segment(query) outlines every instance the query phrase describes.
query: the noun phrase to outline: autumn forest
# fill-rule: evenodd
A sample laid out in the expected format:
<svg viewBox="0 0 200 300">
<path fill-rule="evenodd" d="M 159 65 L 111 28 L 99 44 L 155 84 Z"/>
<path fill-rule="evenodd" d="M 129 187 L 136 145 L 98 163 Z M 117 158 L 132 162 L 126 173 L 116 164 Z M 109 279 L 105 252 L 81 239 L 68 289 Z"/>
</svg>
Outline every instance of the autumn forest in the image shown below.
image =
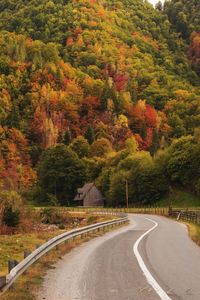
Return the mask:
<svg viewBox="0 0 200 300">
<path fill-rule="evenodd" d="M 88 182 L 95 182 L 105 197 L 107 206 L 125 207 L 125 183 L 128 182 L 130 205 L 151 205 L 178 189 L 185 190 L 200 199 L 200 8 L 200 2 L 195 0 L 171 0 L 164 3 L 158 2 L 155 8 L 147 1 L 138 0 L 0 0 L 0 202 L 6 199 L 20 199 L 32 203 L 56 205 L 72 205 L 77 188 Z"/>
</svg>

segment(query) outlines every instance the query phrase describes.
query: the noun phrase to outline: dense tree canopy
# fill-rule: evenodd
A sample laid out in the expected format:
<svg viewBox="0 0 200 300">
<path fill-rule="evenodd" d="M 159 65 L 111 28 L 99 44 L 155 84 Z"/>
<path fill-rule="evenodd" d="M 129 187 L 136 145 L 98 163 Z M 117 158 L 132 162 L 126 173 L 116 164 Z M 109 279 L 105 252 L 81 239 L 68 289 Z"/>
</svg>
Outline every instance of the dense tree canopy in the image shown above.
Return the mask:
<svg viewBox="0 0 200 300">
<path fill-rule="evenodd" d="M 164 7 L 165 12 L 169 15 L 169 19 L 172 25 L 176 30 L 176 31 L 181 33 L 183 37 L 189 39 L 191 33 L 195 31 L 199 31 L 200 9 L 200 5 L 199 1 L 193 0 L 188 1 L 186 0 L 173 0 L 169 1 L 166 1 Z"/>
<path fill-rule="evenodd" d="M 163 7 L 160 3 L 155 10 L 148 1 L 136 0 L 115 1 L 111 0 L 55 0 L 32 0 L 28 1 L 0 0 L 0 189 L 5 190 L 14 190 L 25 196 L 32 186 L 37 192 L 38 198 L 45 200 L 55 198 L 64 205 L 72 198 L 77 186 L 87 181 L 95 180 L 107 197 L 109 204 L 124 205 L 124 179 L 128 180 L 132 202 L 150 203 L 157 200 L 168 191 L 170 185 L 179 185 L 196 193 L 200 192 L 199 172 L 198 165 L 192 165 L 192 157 L 199 157 L 200 95 L 200 60 L 199 5 L 198 1 L 174 0 L 166 1 Z M 190 178 L 195 171 L 196 177 L 193 183 Z M 178 144 L 184 145 L 180 150 Z"/>
<path fill-rule="evenodd" d="M 43 152 L 38 167 L 38 174 L 39 184 L 43 192 L 45 192 L 44 197 L 54 197 L 58 199 L 62 204 L 69 204 L 69 202 L 75 194 L 78 186 L 83 184 L 85 175 L 84 170 L 84 165 L 75 153 L 64 145 L 59 145 L 49 148 Z"/>
</svg>

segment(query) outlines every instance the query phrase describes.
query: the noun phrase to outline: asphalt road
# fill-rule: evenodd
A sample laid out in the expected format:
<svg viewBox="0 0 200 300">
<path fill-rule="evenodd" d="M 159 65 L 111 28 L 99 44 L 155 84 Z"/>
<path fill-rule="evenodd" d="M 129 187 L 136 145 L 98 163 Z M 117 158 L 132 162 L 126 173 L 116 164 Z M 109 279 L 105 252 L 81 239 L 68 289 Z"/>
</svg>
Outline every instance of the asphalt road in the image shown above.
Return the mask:
<svg viewBox="0 0 200 300">
<path fill-rule="evenodd" d="M 39 291 L 38 300 L 146 300 L 155 300 L 159 299 L 166 300 L 200 300 L 200 248 L 193 243 L 188 236 L 187 230 L 186 226 L 163 217 L 156 216 L 130 215 L 131 223 L 127 226 L 109 233 L 101 237 L 96 238 L 86 243 L 75 249 L 56 264 L 55 269 L 49 271 L 45 279 L 42 289 Z"/>
</svg>

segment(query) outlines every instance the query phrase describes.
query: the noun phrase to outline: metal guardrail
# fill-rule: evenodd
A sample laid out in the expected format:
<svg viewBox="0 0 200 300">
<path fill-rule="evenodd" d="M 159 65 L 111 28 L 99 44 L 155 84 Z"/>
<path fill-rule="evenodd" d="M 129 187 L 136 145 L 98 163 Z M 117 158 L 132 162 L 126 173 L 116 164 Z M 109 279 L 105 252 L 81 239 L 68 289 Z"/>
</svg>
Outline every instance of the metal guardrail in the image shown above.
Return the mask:
<svg viewBox="0 0 200 300">
<path fill-rule="evenodd" d="M 123 218 L 127 217 L 127 213 L 119 212 L 115 211 L 111 212 L 107 211 L 90 211 L 90 214 L 99 215 L 105 215 L 103 216 L 108 215 L 113 216 L 117 216 L 121 218 Z"/>
<path fill-rule="evenodd" d="M 69 231 L 62 234 L 53 238 L 39 247 L 23 260 L 16 266 L 14 267 L 6 277 L 1 277 L 2 285 L 3 285 L 0 289 L 0 295 L 1 295 L 6 291 L 8 290 L 11 285 L 15 282 L 18 277 L 22 274 L 33 264 L 41 257 L 58 245 L 66 241 L 76 237 L 96 230 L 105 228 L 111 226 L 124 224 L 128 222 L 128 217 L 126 214 L 122 214 L 114 212 L 113 213 L 102 211 L 104 212 L 94 212 L 95 214 L 99 214 L 106 215 L 104 214 L 119 216 L 119 217 L 120 218 L 109 221 L 105 221 L 100 223 L 94 224 L 80 228 Z"/>
</svg>

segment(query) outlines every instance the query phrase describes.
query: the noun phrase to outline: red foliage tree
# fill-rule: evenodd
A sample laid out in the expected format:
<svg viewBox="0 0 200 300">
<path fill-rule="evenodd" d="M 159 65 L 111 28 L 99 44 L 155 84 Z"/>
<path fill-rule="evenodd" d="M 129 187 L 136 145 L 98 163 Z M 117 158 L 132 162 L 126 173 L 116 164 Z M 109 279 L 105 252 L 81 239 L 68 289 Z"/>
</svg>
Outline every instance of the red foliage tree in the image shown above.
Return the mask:
<svg viewBox="0 0 200 300">
<path fill-rule="evenodd" d="M 145 113 L 146 123 L 147 127 L 153 128 L 157 128 L 158 124 L 158 116 L 157 112 L 154 108 L 149 105 L 146 105 L 146 109 Z"/>
<path fill-rule="evenodd" d="M 194 32 L 193 32 L 191 36 L 191 40 L 189 49 L 188 54 L 188 56 L 193 66 L 196 70 L 199 75 L 200 73 L 200 33 Z"/>
<path fill-rule="evenodd" d="M 128 78 L 129 77 L 125 74 L 121 73 L 116 73 L 114 77 L 115 89 L 119 92 L 120 92 L 125 90 Z"/>
<path fill-rule="evenodd" d="M 22 133 L 18 130 L 14 128 L 9 129 L 7 128 L 1 128 L 5 133 L 6 138 L 1 141 L 0 148 L 0 184 L 3 189 L 24 190 L 31 186 L 36 178 L 36 173 L 32 170 L 30 158 L 28 153 L 29 151 L 28 142 Z"/>
</svg>

